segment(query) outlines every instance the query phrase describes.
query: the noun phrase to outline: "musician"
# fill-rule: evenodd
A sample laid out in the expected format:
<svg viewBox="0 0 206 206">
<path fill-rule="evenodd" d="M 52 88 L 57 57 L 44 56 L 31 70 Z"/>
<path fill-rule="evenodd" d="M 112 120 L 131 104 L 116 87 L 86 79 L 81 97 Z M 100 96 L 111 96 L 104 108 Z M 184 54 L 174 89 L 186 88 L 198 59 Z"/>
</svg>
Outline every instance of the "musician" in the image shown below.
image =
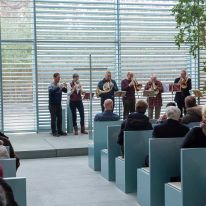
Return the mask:
<svg viewBox="0 0 206 206">
<path fill-rule="evenodd" d="M 53 82 L 49 85 L 48 89 L 49 95 L 49 108 L 51 119 L 51 123 L 52 135 L 56 137 L 58 137 L 61 135 L 68 135 L 63 131 L 62 130 L 62 108 L 61 104 L 62 96 L 62 92 L 66 93 L 67 91 L 67 86 L 64 82 L 64 84 L 59 84 L 60 80 L 60 74 L 58 73 L 54 73 L 53 76 Z M 56 129 L 57 127 L 57 131 Z"/>
<path fill-rule="evenodd" d="M 162 83 L 158 80 L 157 81 L 157 77 L 154 73 L 151 77 L 150 81 L 147 82 L 145 86 L 144 90 L 147 90 L 154 91 L 156 96 L 154 97 L 147 97 L 148 109 L 148 113 L 149 119 L 153 119 L 153 112 L 155 108 L 155 119 L 159 119 L 160 115 L 161 108 L 162 104 L 162 97 L 163 87 Z"/>
<path fill-rule="evenodd" d="M 191 80 L 187 75 L 187 74 L 186 70 L 182 70 L 181 73 L 180 77 L 175 79 L 174 83 L 176 83 L 180 84 L 181 88 L 181 92 L 176 92 L 174 101 L 178 104 L 177 105 L 181 112 L 181 118 L 183 115 L 183 113 L 186 114 L 185 103 L 185 98 L 188 96 L 190 96 L 190 92 L 189 91 L 191 90 L 192 86 Z"/>
<path fill-rule="evenodd" d="M 101 105 L 102 113 L 104 110 L 104 101 L 107 99 L 111 99 L 115 104 L 114 97 L 114 92 L 119 90 L 118 89 L 115 79 L 114 81 L 112 78 L 112 76 L 110 71 L 107 71 L 103 80 L 99 81 L 96 92 L 97 97 L 100 97 L 101 99 Z"/>
<path fill-rule="evenodd" d="M 126 95 L 123 98 L 123 105 L 124 109 L 123 114 L 123 119 L 126 119 L 129 114 L 135 111 L 135 83 L 133 79 L 134 78 L 134 74 L 132 72 L 128 72 L 127 75 L 127 79 L 122 80 L 121 85 L 121 89 L 122 91 L 126 91 Z"/>
<path fill-rule="evenodd" d="M 74 130 L 74 135 L 78 135 L 77 117 L 76 110 L 76 109 L 79 111 L 80 117 L 81 133 L 84 134 L 88 134 L 87 130 L 86 132 L 85 129 L 84 111 L 84 108 L 82 100 L 82 96 L 81 96 L 84 92 L 83 93 L 82 87 L 79 81 L 79 76 L 76 72 L 74 75 L 73 73 L 73 78 L 72 82 L 68 85 L 68 100 L 69 104 L 72 114 L 72 118 Z"/>
</svg>

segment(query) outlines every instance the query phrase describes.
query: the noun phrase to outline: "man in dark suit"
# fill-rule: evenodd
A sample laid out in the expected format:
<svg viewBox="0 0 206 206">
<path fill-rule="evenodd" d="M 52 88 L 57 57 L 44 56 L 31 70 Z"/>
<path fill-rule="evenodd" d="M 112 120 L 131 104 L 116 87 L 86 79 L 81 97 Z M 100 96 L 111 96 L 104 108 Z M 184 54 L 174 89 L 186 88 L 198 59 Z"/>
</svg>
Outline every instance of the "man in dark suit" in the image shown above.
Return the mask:
<svg viewBox="0 0 206 206">
<path fill-rule="evenodd" d="M 183 70 L 181 71 L 181 75 L 180 77 L 175 79 L 174 83 L 179 83 L 181 86 L 181 92 L 176 92 L 174 101 L 178 104 L 177 105 L 181 112 L 181 118 L 184 112 L 185 115 L 186 114 L 185 103 L 185 98 L 188 96 L 190 96 L 190 92 L 188 92 L 192 89 L 192 85 L 190 77 L 189 79 L 185 70 Z"/>
<path fill-rule="evenodd" d="M 174 106 L 170 106 L 166 108 L 166 112 L 167 120 L 163 123 L 154 127 L 153 132 L 153 137 L 157 138 L 161 138 L 178 137 L 184 137 L 187 133 L 189 130 L 189 128 L 183 125 L 179 122 L 181 112 L 180 109 Z"/>
<path fill-rule="evenodd" d="M 148 106 L 146 102 L 142 100 L 139 100 L 136 104 L 136 109 L 135 107 L 136 112 L 129 114 L 129 115 L 126 120 L 122 123 L 120 132 L 118 136 L 118 140 L 117 142 L 120 146 L 123 154 L 124 154 L 124 150 L 123 146 L 124 140 L 124 131 L 130 131 L 147 130 L 152 130 L 152 126 L 150 122 L 148 117 L 145 115 L 146 109 L 147 111 Z"/>
</svg>

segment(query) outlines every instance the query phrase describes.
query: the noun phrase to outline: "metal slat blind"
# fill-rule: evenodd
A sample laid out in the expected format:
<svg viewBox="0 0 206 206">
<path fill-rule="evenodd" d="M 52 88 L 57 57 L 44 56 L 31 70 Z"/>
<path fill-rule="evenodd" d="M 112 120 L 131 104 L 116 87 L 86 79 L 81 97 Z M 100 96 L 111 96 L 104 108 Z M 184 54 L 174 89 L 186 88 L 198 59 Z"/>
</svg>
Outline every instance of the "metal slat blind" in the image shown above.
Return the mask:
<svg viewBox="0 0 206 206">
<path fill-rule="evenodd" d="M 165 1 L 149 0 L 145 1 L 139 0 L 131 1 L 133 0 L 120 0 L 120 17 L 121 21 L 120 25 L 121 39 L 121 64 L 122 78 L 125 78 L 127 71 L 133 71 L 136 75 L 137 80 L 145 85 L 145 83 L 149 80 L 152 73 L 156 73 L 159 80 L 166 84 L 172 83 L 179 75 L 181 69 L 187 69 L 190 74 L 190 56 L 187 47 L 183 47 L 180 51 L 174 43 L 174 35 L 177 33 L 175 20 L 170 11 L 177 1 Z M 173 101 L 173 97 L 171 93 L 163 93 L 163 100 L 164 106 L 168 101 Z"/>
<path fill-rule="evenodd" d="M 92 54 L 92 67 L 98 69 L 93 71 L 93 78 L 92 87 L 94 92 L 98 81 L 103 78 L 105 71 L 103 70 L 99 70 L 99 68 L 106 68 L 111 69 L 115 78 L 116 65 L 115 20 L 116 22 L 115 5 L 113 0 L 100 1 L 92 0 L 63 1 L 57 0 L 36 0 L 36 7 L 37 50 L 38 70 L 38 78 L 39 108 L 39 126 L 40 130 L 48 129 L 50 126 L 48 106 L 48 85 L 52 80 L 52 75 L 55 71 L 61 73 L 62 82 L 70 82 L 72 78 L 72 74 L 76 72 L 79 73 L 82 86 L 87 91 L 89 91 L 89 54 Z M 100 109 L 100 100 L 96 98 L 93 101 L 93 117 Z M 89 110 L 89 103 L 84 100 L 86 126 L 87 126 Z M 66 103 L 66 95 L 63 95 L 63 106 L 65 109 Z"/>
<path fill-rule="evenodd" d="M 2 66 L 3 95 L 4 103 L 3 107 L 4 111 L 4 131 L 18 131 L 20 130 L 33 131 L 36 129 L 36 120 L 35 91 L 35 76 L 33 75 L 34 69 L 33 40 L 33 0 L 26 0 L 24 1 L 1 1 L 1 44 Z"/>
</svg>

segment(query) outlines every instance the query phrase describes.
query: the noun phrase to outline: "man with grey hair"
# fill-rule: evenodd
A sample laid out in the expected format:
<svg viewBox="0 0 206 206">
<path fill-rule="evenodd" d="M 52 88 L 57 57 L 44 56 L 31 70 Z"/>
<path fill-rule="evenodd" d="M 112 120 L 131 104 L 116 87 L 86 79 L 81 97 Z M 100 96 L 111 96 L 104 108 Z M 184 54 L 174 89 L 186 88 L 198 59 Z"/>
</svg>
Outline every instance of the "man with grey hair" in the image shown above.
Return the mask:
<svg viewBox="0 0 206 206">
<path fill-rule="evenodd" d="M 153 137 L 158 138 L 162 138 L 179 137 L 184 137 L 187 133 L 189 130 L 190 129 L 179 122 L 179 121 L 181 113 L 180 109 L 174 106 L 170 106 L 166 108 L 166 112 L 167 120 L 163 123 L 154 127 L 153 133 Z"/>
</svg>

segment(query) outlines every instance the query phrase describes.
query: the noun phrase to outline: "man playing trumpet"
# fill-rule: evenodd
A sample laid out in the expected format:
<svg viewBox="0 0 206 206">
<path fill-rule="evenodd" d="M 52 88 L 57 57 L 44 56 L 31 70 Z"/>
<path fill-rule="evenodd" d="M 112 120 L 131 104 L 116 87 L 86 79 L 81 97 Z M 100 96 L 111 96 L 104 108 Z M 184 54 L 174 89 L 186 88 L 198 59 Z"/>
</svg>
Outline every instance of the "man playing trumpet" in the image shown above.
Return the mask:
<svg viewBox="0 0 206 206">
<path fill-rule="evenodd" d="M 185 98 L 188 96 L 190 96 L 190 90 L 192 89 L 192 85 L 191 80 L 187 75 L 187 74 L 186 70 L 182 70 L 180 76 L 180 77 L 175 79 L 174 83 L 180 84 L 181 90 L 181 92 L 176 92 L 174 101 L 178 104 L 177 105 L 181 112 L 181 118 L 184 112 L 185 115 L 186 114 L 185 103 Z"/>
<path fill-rule="evenodd" d="M 80 117 L 81 133 L 83 134 L 87 134 L 89 133 L 85 131 L 85 125 L 84 112 L 84 108 L 82 100 L 82 96 L 81 96 L 83 93 L 82 87 L 79 81 L 79 76 L 76 72 L 74 75 L 73 73 L 73 78 L 72 82 L 68 85 L 68 103 L 69 103 L 72 114 L 73 125 L 74 129 L 74 135 L 78 135 L 77 117 L 76 110 L 76 109 L 79 111 Z"/>
<path fill-rule="evenodd" d="M 137 82 L 134 78 L 134 74 L 132 72 L 128 72 L 127 74 L 127 78 L 123 80 L 122 79 L 121 85 L 121 89 L 122 91 L 126 91 L 126 95 L 123 98 L 123 105 L 124 109 L 123 114 L 123 119 L 126 119 L 129 114 L 130 113 L 135 112 L 135 91 L 139 91 L 141 89 L 142 85 L 137 83 Z"/>
<path fill-rule="evenodd" d="M 113 101 L 113 105 L 115 105 L 114 96 L 114 92 L 119 90 L 118 89 L 115 79 L 114 81 L 112 78 L 112 76 L 110 71 L 107 71 L 103 80 L 99 81 L 96 92 L 96 96 L 101 98 L 101 105 L 102 113 L 104 110 L 104 101 L 107 99 L 111 99 Z M 114 109 L 114 106 L 113 107 Z"/>
<path fill-rule="evenodd" d="M 156 96 L 151 97 L 147 97 L 148 109 L 148 113 L 149 119 L 153 119 L 153 112 L 155 108 L 155 119 L 159 119 L 160 115 L 161 108 L 162 104 L 162 97 L 163 87 L 162 83 L 158 80 L 157 81 L 157 77 L 154 73 L 151 77 L 150 82 L 149 80 L 145 86 L 144 90 L 154 91 L 154 95 Z"/>
</svg>

